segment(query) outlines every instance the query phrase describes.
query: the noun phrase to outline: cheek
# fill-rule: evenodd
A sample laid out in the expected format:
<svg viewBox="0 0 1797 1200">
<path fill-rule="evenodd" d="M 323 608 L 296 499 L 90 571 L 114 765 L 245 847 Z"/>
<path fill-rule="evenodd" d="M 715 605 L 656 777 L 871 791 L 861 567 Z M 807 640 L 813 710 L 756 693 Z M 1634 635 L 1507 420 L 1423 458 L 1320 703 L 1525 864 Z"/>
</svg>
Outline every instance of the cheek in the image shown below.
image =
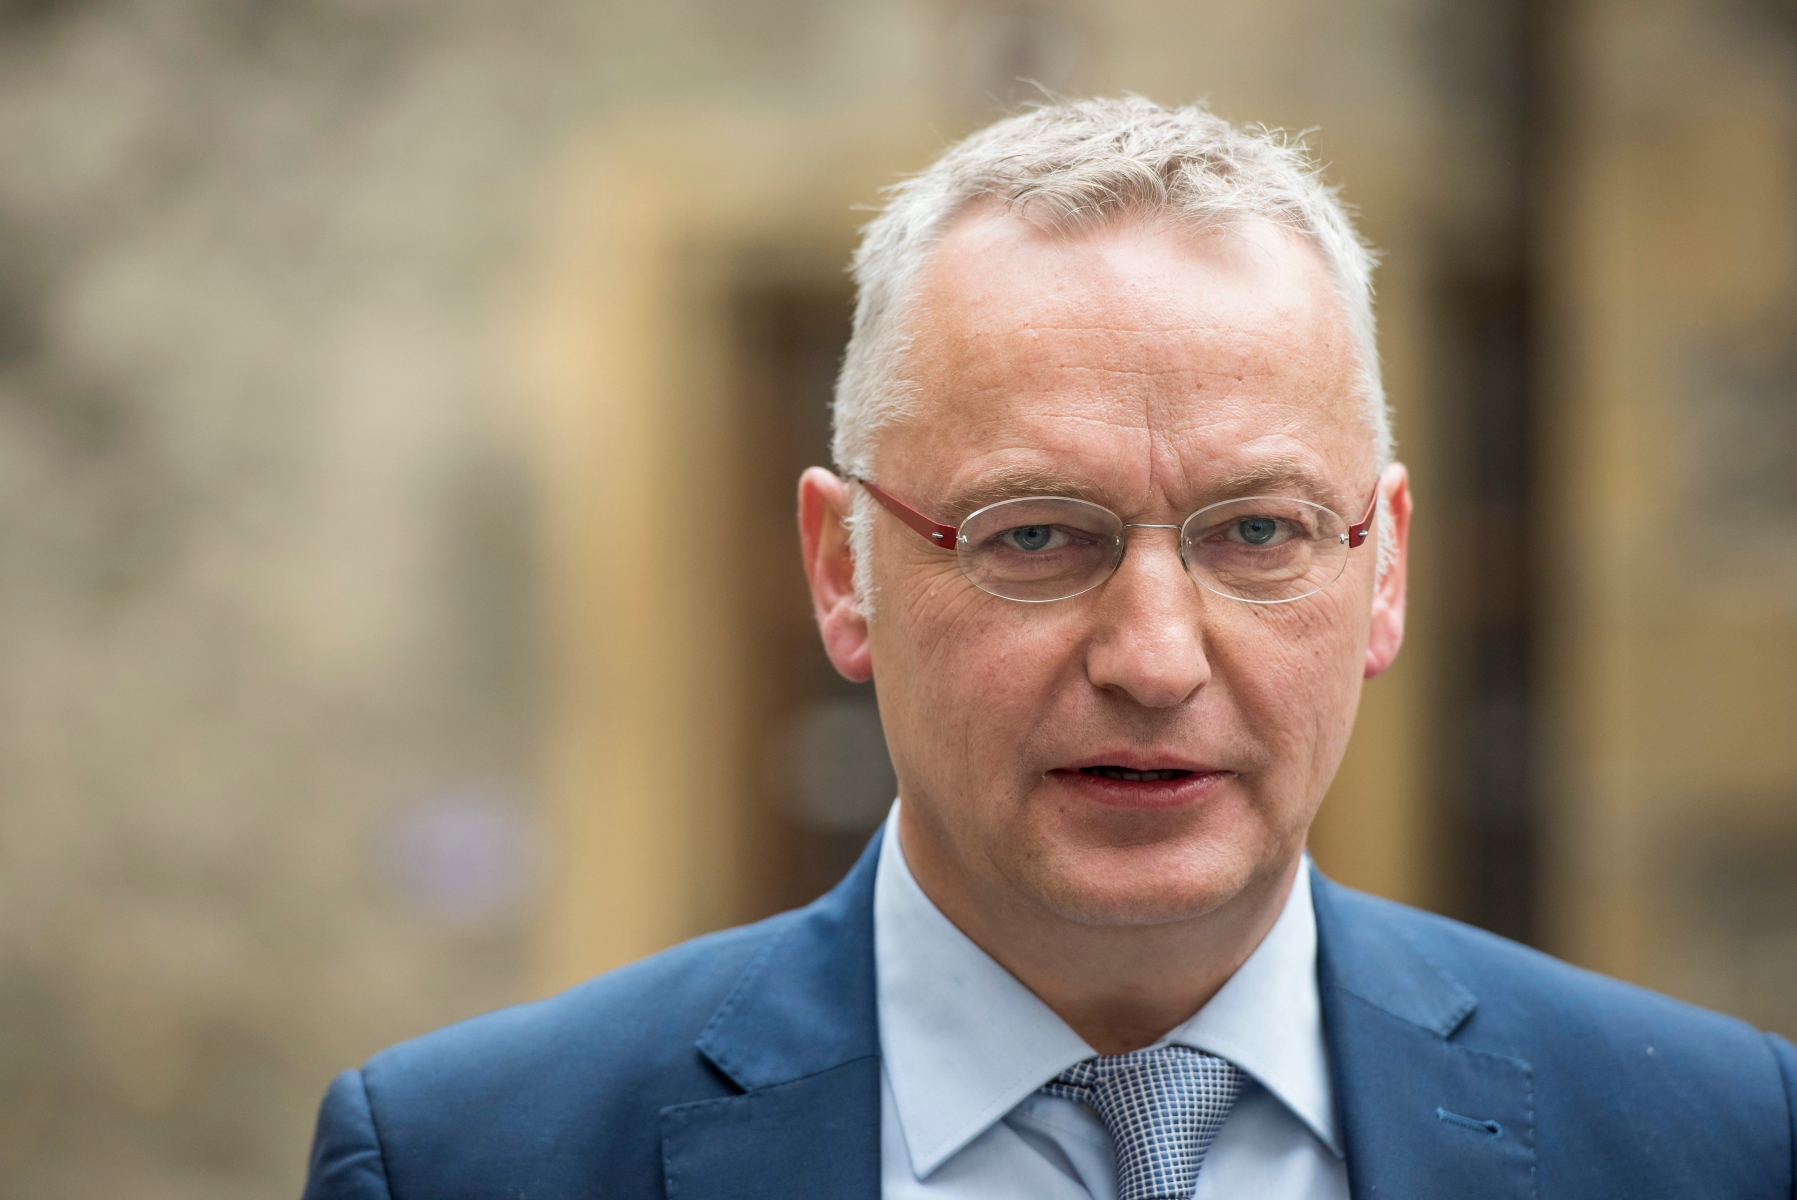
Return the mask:
<svg viewBox="0 0 1797 1200">
<path fill-rule="evenodd" d="M 1268 767 L 1276 773 L 1300 772 L 1307 777 L 1330 775 L 1344 748 L 1357 705 L 1365 648 L 1364 620 L 1356 622 L 1345 607 L 1333 606 L 1300 613 L 1282 608 L 1253 609 L 1243 615 L 1248 625 L 1234 637 L 1217 636 L 1212 654 L 1214 673 L 1236 700 L 1240 715 L 1266 756 Z"/>
<path fill-rule="evenodd" d="M 970 587 L 962 594 L 921 614 L 912 628 L 918 631 L 918 661 L 925 690 L 937 709 L 937 723 L 953 723 L 969 739 L 982 741 L 982 736 L 1021 738 L 1050 699 L 1067 666 L 1078 639 L 1062 632 L 1050 615 L 1015 603 L 992 599 Z"/>
<path fill-rule="evenodd" d="M 874 625 L 875 677 L 892 685 L 881 693 L 903 709 L 890 713 L 898 727 L 888 733 L 906 744 L 892 750 L 914 764 L 914 774 L 933 776 L 948 770 L 991 777 L 1005 774 L 1015 764 L 1018 749 L 1044 717 L 1068 672 L 1077 666 L 1078 636 L 1057 613 L 990 597 L 968 584 L 956 569 L 951 576 L 912 577 L 882 591 Z"/>
</svg>

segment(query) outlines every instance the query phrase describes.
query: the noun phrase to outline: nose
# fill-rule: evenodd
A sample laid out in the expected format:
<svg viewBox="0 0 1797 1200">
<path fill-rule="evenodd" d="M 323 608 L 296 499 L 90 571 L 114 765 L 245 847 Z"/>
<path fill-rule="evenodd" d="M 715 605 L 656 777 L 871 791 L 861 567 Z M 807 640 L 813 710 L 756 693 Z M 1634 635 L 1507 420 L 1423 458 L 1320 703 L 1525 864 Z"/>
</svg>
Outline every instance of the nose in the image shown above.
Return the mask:
<svg viewBox="0 0 1797 1200">
<path fill-rule="evenodd" d="M 1203 645 L 1202 600 L 1177 551 L 1177 526 L 1129 526 L 1142 531 L 1132 535 L 1121 564 L 1100 590 L 1094 617 L 1096 625 L 1087 653 L 1087 675 L 1095 686 L 1125 696 L 1146 708 L 1171 708 L 1187 700 L 1210 679 L 1211 670 Z M 1172 528 L 1173 537 L 1159 531 Z"/>
</svg>

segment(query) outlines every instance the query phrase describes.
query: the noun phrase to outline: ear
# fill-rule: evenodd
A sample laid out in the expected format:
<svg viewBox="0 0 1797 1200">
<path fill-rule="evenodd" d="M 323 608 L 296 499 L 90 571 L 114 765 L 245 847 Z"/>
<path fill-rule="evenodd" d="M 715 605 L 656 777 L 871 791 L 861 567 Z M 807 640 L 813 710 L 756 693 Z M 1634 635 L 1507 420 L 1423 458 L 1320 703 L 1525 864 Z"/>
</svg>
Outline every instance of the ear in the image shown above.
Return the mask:
<svg viewBox="0 0 1797 1200">
<path fill-rule="evenodd" d="M 1365 678 L 1372 678 L 1390 667 L 1398 655 L 1404 632 L 1407 589 L 1407 553 L 1412 504 L 1406 467 L 1394 463 L 1382 474 L 1379 486 L 1388 521 L 1376 524 L 1377 537 L 1389 536 L 1393 542 L 1385 554 L 1388 564 L 1384 574 L 1377 582 L 1372 603 L 1370 632 L 1365 664 Z"/>
<path fill-rule="evenodd" d="M 819 629 L 826 652 L 839 673 L 852 682 L 865 682 L 873 677 L 868 627 L 854 590 L 854 564 L 846 521 L 851 511 L 850 485 L 823 467 L 805 469 L 799 483 L 799 521 L 803 559 Z"/>
</svg>

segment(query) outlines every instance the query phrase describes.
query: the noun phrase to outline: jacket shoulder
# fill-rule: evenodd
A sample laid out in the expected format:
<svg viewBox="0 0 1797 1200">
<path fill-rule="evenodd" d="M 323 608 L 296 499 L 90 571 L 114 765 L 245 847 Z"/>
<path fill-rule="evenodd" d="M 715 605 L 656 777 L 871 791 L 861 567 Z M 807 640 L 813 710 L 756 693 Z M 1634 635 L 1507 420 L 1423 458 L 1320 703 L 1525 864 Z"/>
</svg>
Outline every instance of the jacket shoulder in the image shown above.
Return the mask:
<svg viewBox="0 0 1797 1200">
<path fill-rule="evenodd" d="M 1568 1195 L 1611 1195 L 1622 1163 L 1653 1172 L 1657 1195 L 1747 1195 L 1761 1191 L 1728 1191 L 1728 1179 L 1750 1177 L 1782 1197 L 1790 1192 L 1797 1132 L 1793 1114 L 1791 1053 L 1787 1045 L 1741 1021 L 1578 968 L 1537 951 L 1452 920 L 1325 883 L 1318 900 L 1332 910 L 1328 922 L 1347 957 L 1372 965 L 1393 961 L 1394 945 L 1422 960 L 1467 997 L 1461 1016 L 1442 1032 L 1457 1044 L 1519 1061 L 1528 1073 L 1544 1195 L 1550 1182 Z M 1380 979 L 1363 969 L 1358 980 L 1375 993 Z"/>
<path fill-rule="evenodd" d="M 667 1106 L 732 1094 L 736 1091 L 694 1048 L 705 1025 L 750 965 L 779 941 L 797 915 L 788 913 L 760 923 L 703 937 L 601 976 L 545 1000 L 496 1011 L 391 1047 L 370 1059 L 360 1072 L 366 1108 L 393 1196 L 479 1197 L 535 1193 L 608 1195 L 629 1180 L 624 1195 L 659 1187 L 659 1112 Z M 532 1181 L 527 1193 L 516 1192 L 520 1180 Z"/>
<path fill-rule="evenodd" d="M 363 1070 L 390 1090 L 416 1085 L 441 1098 L 443 1087 L 535 1086 L 561 1064 L 589 1074 L 595 1068 L 666 1070 L 685 1057 L 706 1022 L 750 963 L 782 935 L 796 914 L 787 913 L 756 924 L 701 937 L 584 982 L 547 999 L 494 1011 L 396 1045 L 373 1057 Z"/>
<path fill-rule="evenodd" d="M 1479 1001 L 1458 1040 L 1477 1041 L 1486 1033 L 1521 1032 L 1524 1025 L 1543 1035 L 1555 1033 L 1581 1041 L 1597 1027 L 1610 1033 L 1656 1033 L 1671 1046 L 1686 1041 L 1701 1043 L 1712 1054 L 1746 1053 L 1757 1066 L 1772 1063 L 1763 1035 L 1744 1022 L 1573 965 L 1542 952 L 1455 920 L 1330 884 L 1332 898 L 1341 908 L 1343 921 L 1385 936 L 1397 935 L 1434 966 L 1466 987 Z"/>
</svg>

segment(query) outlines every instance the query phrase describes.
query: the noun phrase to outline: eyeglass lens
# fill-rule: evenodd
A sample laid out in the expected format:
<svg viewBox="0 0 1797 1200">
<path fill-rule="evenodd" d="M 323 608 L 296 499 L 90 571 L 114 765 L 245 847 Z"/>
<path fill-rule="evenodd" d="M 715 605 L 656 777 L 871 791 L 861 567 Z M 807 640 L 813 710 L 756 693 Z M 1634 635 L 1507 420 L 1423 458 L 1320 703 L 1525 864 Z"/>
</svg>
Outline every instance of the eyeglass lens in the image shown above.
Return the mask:
<svg viewBox="0 0 1797 1200">
<path fill-rule="evenodd" d="M 1327 508 L 1294 497 L 1251 497 L 1214 504 L 1193 514 L 1179 529 L 1182 563 L 1196 582 L 1219 595 L 1256 603 L 1278 603 L 1302 598 L 1330 585 L 1345 569 L 1349 548 L 1346 521 Z M 994 504 L 973 514 L 961 525 L 958 549 L 962 570 L 975 585 L 994 595 L 1019 601 L 1040 602 L 1074 597 L 1099 585 L 1117 569 L 1124 555 L 1126 525 L 1116 514 L 1099 505 L 1069 498 L 1023 498 Z"/>
</svg>

